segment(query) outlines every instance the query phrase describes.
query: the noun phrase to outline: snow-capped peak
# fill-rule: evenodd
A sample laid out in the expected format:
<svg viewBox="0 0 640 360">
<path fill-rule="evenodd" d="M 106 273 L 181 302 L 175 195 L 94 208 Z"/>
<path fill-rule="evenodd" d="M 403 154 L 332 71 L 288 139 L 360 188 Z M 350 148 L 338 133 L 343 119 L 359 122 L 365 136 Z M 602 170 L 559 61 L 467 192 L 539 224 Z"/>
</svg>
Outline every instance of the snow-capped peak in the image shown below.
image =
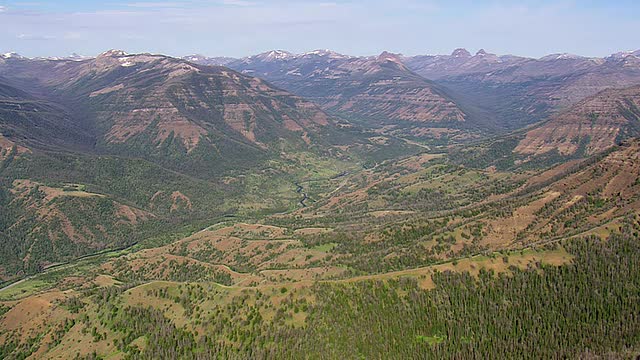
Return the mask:
<svg viewBox="0 0 640 360">
<path fill-rule="evenodd" d="M 0 57 L 5 58 L 3 59 L 16 58 L 21 58 L 23 57 L 19 54 L 15 52 L 7 52 L 7 53 L 0 55 Z"/>
<path fill-rule="evenodd" d="M 328 49 L 318 49 L 312 51 L 306 52 L 300 55 L 301 57 L 310 56 L 328 57 L 331 58 L 345 58 L 349 56 L 344 55 Z"/>
<path fill-rule="evenodd" d="M 203 55 L 198 54 L 194 54 L 192 55 L 188 55 L 182 58 L 185 60 L 193 62 L 196 62 L 205 60 L 207 58 Z"/>
<path fill-rule="evenodd" d="M 294 55 L 293 54 L 286 51 L 280 50 L 273 50 L 254 56 L 263 60 L 273 61 L 278 60 L 287 60 L 294 57 Z"/>
<path fill-rule="evenodd" d="M 92 58 L 91 57 L 83 55 L 78 54 L 74 52 L 75 53 L 73 53 L 63 59 L 69 60 L 78 61 L 84 60 Z"/>
<path fill-rule="evenodd" d="M 401 55 L 392 53 L 387 51 L 383 51 L 377 58 L 378 61 L 390 61 L 394 62 L 401 63 Z"/>
<path fill-rule="evenodd" d="M 612 54 L 607 57 L 607 59 L 613 59 L 618 60 L 623 59 L 630 56 L 636 57 L 640 57 L 640 50 L 631 50 L 627 51 L 623 51 Z"/>
<path fill-rule="evenodd" d="M 99 55 L 99 57 L 116 57 L 127 56 L 128 54 L 122 50 L 112 49 L 110 50 L 105 52 Z"/>
<path fill-rule="evenodd" d="M 543 57 L 538 60 L 544 61 L 559 60 L 578 59 L 582 58 L 581 56 L 573 54 L 567 53 L 560 53 L 556 54 L 551 54 Z"/>
</svg>

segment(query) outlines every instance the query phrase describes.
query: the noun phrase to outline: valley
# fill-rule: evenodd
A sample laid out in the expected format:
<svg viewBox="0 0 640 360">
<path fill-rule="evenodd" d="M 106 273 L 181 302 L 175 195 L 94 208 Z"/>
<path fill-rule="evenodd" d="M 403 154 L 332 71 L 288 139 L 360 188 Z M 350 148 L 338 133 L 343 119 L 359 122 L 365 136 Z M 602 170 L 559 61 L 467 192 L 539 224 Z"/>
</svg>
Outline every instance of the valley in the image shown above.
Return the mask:
<svg viewBox="0 0 640 360">
<path fill-rule="evenodd" d="M 640 125 L 637 55 L 629 54 L 596 59 L 555 55 L 537 59 L 458 50 L 449 55 L 407 57 L 386 52 L 374 57 L 355 57 L 322 50 L 301 54 L 273 51 L 241 59 L 126 53 L 117 49 L 84 59 L 33 59 L 14 56 L 0 58 L 0 355 L 1 359 L 63 359 L 488 358 L 632 358 L 640 354 L 640 262 Z"/>
</svg>

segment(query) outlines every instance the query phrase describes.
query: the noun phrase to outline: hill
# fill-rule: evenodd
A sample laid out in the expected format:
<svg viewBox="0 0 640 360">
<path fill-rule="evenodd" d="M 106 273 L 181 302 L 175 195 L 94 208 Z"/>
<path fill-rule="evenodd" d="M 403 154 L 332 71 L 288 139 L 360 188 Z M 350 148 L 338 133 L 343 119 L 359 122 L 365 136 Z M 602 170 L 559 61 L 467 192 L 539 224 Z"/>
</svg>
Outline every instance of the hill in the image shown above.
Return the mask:
<svg viewBox="0 0 640 360">
<path fill-rule="evenodd" d="M 637 52 L 617 53 L 605 58 L 590 58 L 569 54 L 551 54 L 538 59 L 509 55 L 496 55 L 481 49 L 474 56 L 464 49 L 456 49 L 452 54 L 407 56 L 384 53 L 377 57 L 355 57 L 336 53 L 329 50 L 319 50 L 301 54 L 294 54 L 284 51 L 273 51 L 224 63 L 229 67 L 267 80 L 294 93 L 312 99 L 331 112 L 350 119 L 357 119 L 388 132 L 388 124 L 403 127 L 397 134 L 432 141 L 439 138 L 459 141 L 485 134 L 515 130 L 545 119 L 557 112 L 605 89 L 627 87 L 640 83 Z M 216 59 L 194 57 L 193 62 L 208 63 Z M 373 121 L 385 120 L 382 124 Z"/>
<path fill-rule="evenodd" d="M 92 59 L 29 59 L 16 55 L 0 56 L 0 326 L 0 358 L 262 359 L 281 358 L 635 358 L 640 354 L 639 317 L 640 157 L 638 87 L 611 88 L 634 78 L 618 68 L 624 63 L 633 76 L 635 53 L 620 53 L 605 59 L 590 59 L 564 54 L 528 59 L 457 49 L 452 55 L 416 58 L 412 66 L 451 74 L 431 82 L 410 69 L 411 58 L 387 53 L 374 57 L 351 57 L 324 50 L 298 55 L 279 50 L 239 60 L 192 57 L 185 59 L 112 50 Z M 246 66 L 241 73 L 226 67 L 198 64 L 194 61 Z M 279 80 L 318 103 L 280 89 Z M 545 121 L 520 129 L 524 125 L 551 114 Z"/>
<path fill-rule="evenodd" d="M 5 157 L 14 145 L 18 146 L 18 151 L 23 152 L 32 147 L 51 149 L 90 149 L 95 141 L 90 133 L 78 125 L 77 121 L 68 110 L 58 104 L 35 97 L 15 87 L 9 85 L 6 80 L 0 79 L 0 158 Z"/>
<path fill-rule="evenodd" d="M 299 55 L 283 52 L 270 52 L 227 63 L 228 66 L 244 73 L 263 78 L 285 89 L 315 102 L 330 113 L 369 128 L 382 129 L 383 133 L 415 138 L 440 139 L 445 140 L 457 137 L 463 139 L 468 136 L 469 129 L 484 128 L 480 124 L 471 122 L 467 111 L 452 101 L 445 89 L 415 74 L 404 65 L 400 56 L 385 52 L 375 57 L 352 57 L 325 50 L 319 50 Z"/>
<path fill-rule="evenodd" d="M 276 357 L 331 357 L 339 353 L 354 358 L 388 354 L 431 357 L 482 357 L 498 353 L 528 358 L 589 355 L 627 357 L 638 354 L 635 290 L 636 284 L 640 203 L 638 177 L 640 142 L 633 140 L 597 157 L 531 173 L 512 174 L 487 171 L 461 174 L 462 168 L 447 165 L 447 158 L 421 155 L 326 181 L 335 184 L 347 183 L 305 209 L 292 214 L 273 215 L 262 224 L 229 221 L 165 244 L 142 243 L 132 249 L 105 254 L 50 271 L 0 292 L 4 314 L 0 320 L 4 335 L 3 354 L 53 357 L 117 355 L 139 357 L 213 358 Z M 416 207 L 402 213 L 389 209 L 384 201 L 400 205 L 399 198 Z M 520 332 L 536 337 L 536 343 L 512 343 L 511 336 Z M 492 194 L 479 194 L 474 178 L 495 186 Z M 452 212 L 429 207 L 448 205 L 442 195 L 458 199 Z M 376 330 L 363 337 L 349 335 L 366 328 Z M 603 335 L 615 329 L 615 338 Z M 396 340 L 389 346 L 389 335 Z"/>
<path fill-rule="evenodd" d="M 227 68 L 204 66 L 165 56 L 144 54 L 130 55 L 114 50 L 88 60 L 36 60 L 13 57 L 0 66 L 6 82 L 0 88 L 0 127 L 2 131 L 0 157 L 0 207 L 4 213 L 0 233 L 6 244 L 4 279 L 35 272 L 52 263 L 65 261 L 97 251 L 130 245 L 143 238 L 192 226 L 206 219 L 286 211 L 301 205 L 295 182 L 307 178 L 327 178 L 365 164 L 416 150 L 410 144 L 357 129 L 326 114 L 311 102 L 276 88 L 262 80 L 238 73 Z M 122 223 L 122 212 L 147 214 L 130 224 Z M 92 196 L 68 196 L 79 193 L 62 191 L 69 186 L 76 186 Z M 47 191 L 63 195 L 46 198 Z M 31 184 L 26 196 L 23 184 Z"/>
<path fill-rule="evenodd" d="M 514 151 L 521 154 L 539 155 L 552 151 L 556 151 L 563 155 L 571 155 L 579 151 L 590 154 L 605 150 L 620 141 L 640 135 L 640 85 L 623 89 L 608 89 L 579 102 L 568 109 L 554 116 L 549 120 L 527 131 L 524 139 L 519 142 Z"/>
<path fill-rule="evenodd" d="M 306 148 L 317 143 L 325 143 L 322 139 L 323 128 L 335 128 L 335 123 L 323 112 L 310 102 L 275 88 L 261 80 L 242 75 L 226 68 L 194 65 L 182 60 L 156 55 L 128 55 L 120 51 L 110 51 L 90 60 L 82 61 L 22 61 L 19 65 L 5 66 L 5 77 L 11 72 L 15 82 L 34 92 L 46 92 L 48 97 L 65 105 L 77 107 L 84 116 L 83 125 L 92 129 L 97 142 L 95 151 L 131 156 L 136 155 L 193 173 L 221 171 L 230 167 L 229 159 L 234 159 L 232 167 L 251 166 L 266 159 L 269 151 L 279 151 L 280 147 Z"/>
</svg>

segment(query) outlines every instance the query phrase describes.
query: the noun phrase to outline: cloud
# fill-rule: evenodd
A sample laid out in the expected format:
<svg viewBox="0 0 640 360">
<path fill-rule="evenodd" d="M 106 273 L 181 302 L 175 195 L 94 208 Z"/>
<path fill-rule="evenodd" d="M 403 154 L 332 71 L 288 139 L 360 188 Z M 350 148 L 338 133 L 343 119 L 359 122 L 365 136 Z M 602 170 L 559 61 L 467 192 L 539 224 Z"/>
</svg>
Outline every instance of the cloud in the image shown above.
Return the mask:
<svg viewBox="0 0 640 360">
<path fill-rule="evenodd" d="M 66 32 L 63 37 L 63 39 L 68 40 L 80 40 L 85 39 L 85 35 L 79 32 Z"/>
<path fill-rule="evenodd" d="M 237 6 L 244 7 L 253 6 L 257 5 L 257 3 L 249 1 L 243 0 L 222 0 L 220 3 L 224 5 L 233 6 Z"/>
<path fill-rule="evenodd" d="M 32 2 L 22 1 L 14 5 L 22 7 L 42 7 L 46 5 L 46 3 L 42 2 Z"/>
<path fill-rule="evenodd" d="M 44 41 L 55 40 L 56 38 L 55 36 L 47 35 L 27 34 L 20 34 L 15 37 L 20 40 L 31 41 Z"/>
<path fill-rule="evenodd" d="M 5 12 L 7 9 L 5 6 L 0 6 L 0 13 Z"/>
<path fill-rule="evenodd" d="M 184 6 L 185 5 L 180 3 L 174 2 L 133 2 L 135 3 L 131 3 L 125 4 L 129 7 L 140 8 L 179 8 Z"/>
<path fill-rule="evenodd" d="M 0 45 L 28 55 L 54 55 L 66 52 L 99 53 L 108 48 L 125 48 L 132 52 L 163 52 L 173 54 L 201 52 L 211 55 L 243 56 L 280 47 L 297 53 L 319 48 L 327 48 L 354 55 L 374 54 L 386 50 L 408 54 L 435 53 L 449 53 L 456 47 L 475 49 L 482 47 L 497 53 L 514 53 L 518 55 L 540 56 L 553 52 L 569 52 L 585 55 L 605 55 L 623 48 L 632 48 L 637 41 L 633 37 L 640 29 L 640 21 L 630 15 L 612 20 L 614 11 L 620 11 L 621 7 L 617 6 L 596 9 L 574 5 L 574 0 L 560 0 L 556 3 L 541 5 L 532 0 L 516 4 L 500 0 L 488 4 L 468 6 L 450 5 L 440 0 L 168 0 L 109 0 L 100 4 L 74 7 L 46 4 L 36 9 L 24 9 L 20 1 L 11 6 L 1 0 L 2 5 L 0 37 Z M 626 13 L 633 13 L 631 6 Z"/>
</svg>

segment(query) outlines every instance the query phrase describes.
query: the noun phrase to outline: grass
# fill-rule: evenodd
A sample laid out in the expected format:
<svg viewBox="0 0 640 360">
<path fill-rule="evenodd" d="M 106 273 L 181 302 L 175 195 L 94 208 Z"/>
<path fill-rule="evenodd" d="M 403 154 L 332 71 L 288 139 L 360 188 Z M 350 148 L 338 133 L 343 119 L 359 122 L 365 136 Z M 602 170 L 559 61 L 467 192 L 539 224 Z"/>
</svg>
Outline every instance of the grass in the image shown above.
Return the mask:
<svg viewBox="0 0 640 360">
<path fill-rule="evenodd" d="M 78 184 L 68 183 L 66 185 L 65 183 L 62 189 L 64 191 L 86 191 L 86 185 L 82 184 Z"/>
<path fill-rule="evenodd" d="M 312 247 L 312 248 L 310 249 L 324 252 L 328 252 L 330 251 L 338 245 L 337 243 L 326 243 L 328 244 L 323 244 Z"/>
<path fill-rule="evenodd" d="M 298 209 L 302 194 L 297 192 L 296 182 L 303 184 L 305 193 L 311 198 L 318 198 L 319 194 L 327 192 L 335 188 L 330 180 L 335 175 L 345 171 L 353 171 L 359 167 L 352 161 L 341 161 L 329 158 L 322 158 L 315 154 L 306 152 L 287 153 L 286 159 L 269 161 L 262 170 L 246 174 L 242 174 L 227 178 L 230 182 L 240 184 L 244 189 L 241 197 L 225 201 L 228 208 L 236 208 L 235 215 L 250 217 L 260 217 L 271 214 L 288 212 Z"/>
<path fill-rule="evenodd" d="M 63 280 L 70 277 L 83 277 L 90 281 L 99 275 L 100 265 L 105 261 L 111 258 L 116 258 L 130 253 L 131 249 L 119 250 L 107 251 L 68 263 L 62 264 L 30 277 L 19 283 L 7 289 L 0 291 L 0 301 L 16 300 L 48 290 L 56 286 Z"/>
<path fill-rule="evenodd" d="M 439 344 L 445 341 L 446 340 L 446 336 L 437 334 L 436 335 L 430 336 L 417 335 L 416 338 L 417 341 L 422 343 L 426 343 L 431 346 L 434 346 Z"/>
<path fill-rule="evenodd" d="M 0 300 L 5 301 L 15 300 L 33 295 L 41 291 L 48 289 L 52 284 L 48 282 L 40 279 L 28 279 L 11 287 L 7 289 L 0 291 Z"/>
<path fill-rule="evenodd" d="M 431 277 L 435 271 L 442 272 L 449 271 L 462 273 L 467 272 L 474 276 L 478 275 L 481 269 L 498 273 L 510 273 L 509 266 L 515 266 L 524 270 L 529 265 L 538 262 L 550 265 L 558 266 L 570 262 L 573 257 L 562 248 L 553 250 L 544 250 L 526 249 L 502 254 L 497 252 L 490 255 L 476 255 L 471 257 L 456 259 L 451 259 L 436 265 L 397 271 L 380 274 L 359 276 L 340 281 L 352 282 L 356 281 L 397 279 L 405 277 L 412 277 L 417 279 L 420 286 L 426 289 L 431 289 L 435 287 Z M 508 262 L 503 261 L 504 256 L 508 258 Z"/>
</svg>

